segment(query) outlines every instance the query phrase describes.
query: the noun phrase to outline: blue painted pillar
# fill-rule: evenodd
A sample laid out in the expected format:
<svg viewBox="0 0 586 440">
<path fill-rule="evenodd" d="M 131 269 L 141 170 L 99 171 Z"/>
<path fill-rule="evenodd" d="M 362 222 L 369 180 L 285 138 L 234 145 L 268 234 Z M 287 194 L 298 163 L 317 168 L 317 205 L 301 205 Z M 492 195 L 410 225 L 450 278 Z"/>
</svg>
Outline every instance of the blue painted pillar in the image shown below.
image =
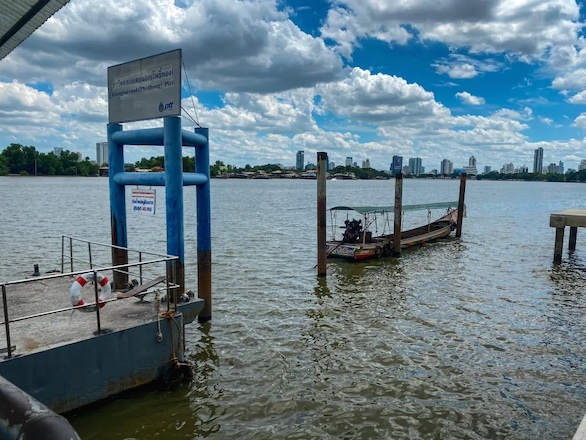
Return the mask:
<svg viewBox="0 0 586 440">
<path fill-rule="evenodd" d="M 112 245 L 127 248 L 127 230 L 126 209 L 125 186 L 122 184 L 117 184 L 114 179 L 116 174 L 124 172 L 124 146 L 113 141 L 112 135 L 123 130 L 122 124 L 108 124 L 107 130 L 108 136 L 108 146 L 109 154 L 108 158 L 109 172 L 110 205 L 111 213 L 111 227 Z M 112 265 L 119 265 L 128 264 L 128 254 L 126 249 L 120 249 L 112 248 Z M 114 272 L 114 284 L 116 289 L 122 289 L 128 283 L 128 275 L 124 273 Z"/>
<path fill-rule="evenodd" d="M 198 297 L 205 300 L 204 308 L 198 318 L 200 322 L 211 320 L 212 308 L 212 290 L 211 286 L 212 278 L 212 274 L 211 267 L 212 263 L 211 244 L 211 208 L 210 185 L 209 146 L 209 128 L 196 128 L 195 133 L 204 136 L 206 139 L 205 145 L 199 146 L 196 150 L 196 173 L 206 174 L 207 180 L 205 184 L 197 185 L 196 191 L 197 231 L 197 257 L 198 279 Z"/>
<path fill-rule="evenodd" d="M 167 250 L 167 254 L 179 257 L 174 274 L 171 271 L 173 281 L 180 285 L 179 292 L 174 289 L 175 295 L 182 294 L 185 290 L 184 251 L 184 223 L 183 190 L 182 147 L 181 120 L 178 116 L 164 117 L 164 155 L 165 169 L 164 176 L 166 195 Z M 177 304 L 177 296 L 173 300 Z"/>
</svg>

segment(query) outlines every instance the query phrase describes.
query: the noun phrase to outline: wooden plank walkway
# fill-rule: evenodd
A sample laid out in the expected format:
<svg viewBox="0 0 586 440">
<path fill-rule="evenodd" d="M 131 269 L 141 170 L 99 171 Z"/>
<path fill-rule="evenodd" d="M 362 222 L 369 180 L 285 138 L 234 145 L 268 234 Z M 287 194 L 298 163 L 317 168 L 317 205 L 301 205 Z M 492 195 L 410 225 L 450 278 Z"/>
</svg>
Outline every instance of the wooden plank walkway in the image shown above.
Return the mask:
<svg viewBox="0 0 586 440">
<path fill-rule="evenodd" d="M 586 227 L 586 210 L 576 209 L 571 209 L 552 213 L 550 216 L 550 227 L 556 228 L 556 232 L 554 250 L 554 263 L 561 263 L 562 257 L 564 235 L 565 227 L 570 227 L 569 250 L 572 251 L 576 249 L 577 231 L 577 227 Z"/>
</svg>

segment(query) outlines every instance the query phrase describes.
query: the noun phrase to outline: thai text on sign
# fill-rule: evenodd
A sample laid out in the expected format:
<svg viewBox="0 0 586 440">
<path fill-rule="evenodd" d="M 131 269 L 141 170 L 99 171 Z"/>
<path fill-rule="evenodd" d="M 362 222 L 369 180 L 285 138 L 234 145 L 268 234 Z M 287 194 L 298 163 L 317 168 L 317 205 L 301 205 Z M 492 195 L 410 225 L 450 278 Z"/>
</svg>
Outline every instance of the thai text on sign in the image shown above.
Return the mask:
<svg viewBox="0 0 586 440">
<path fill-rule="evenodd" d="M 148 190 L 132 189 L 132 212 L 138 213 L 155 214 L 156 198 L 156 190 Z"/>
</svg>

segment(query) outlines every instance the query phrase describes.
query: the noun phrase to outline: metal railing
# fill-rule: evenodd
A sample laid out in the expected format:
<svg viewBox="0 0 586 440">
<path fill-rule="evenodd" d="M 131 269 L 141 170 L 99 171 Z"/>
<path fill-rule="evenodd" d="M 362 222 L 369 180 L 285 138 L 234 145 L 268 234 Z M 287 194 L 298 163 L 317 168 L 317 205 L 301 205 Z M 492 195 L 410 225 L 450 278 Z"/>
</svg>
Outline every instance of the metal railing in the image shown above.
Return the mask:
<svg viewBox="0 0 586 440">
<path fill-rule="evenodd" d="M 89 241 L 64 235 L 62 239 L 61 273 L 56 273 L 0 283 L 3 311 L 3 321 L 0 325 L 4 325 L 5 331 L 7 357 L 12 357 L 13 348 L 11 344 L 10 324 L 22 321 L 77 309 L 92 308 L 96 315 L 97 332 L 101 333 L 100 305 L 117 300 L 117 297 L 99 301 L 98 273 L 123 273 L 130 276 L 135 275 L 140 279 L 136 284 L 132 284 L 129 289 L 140 286 L 146 281 L 156 278 L 155 274 L 164 274 L 167 304 L 167 311 L 177 306 L 177 301 L 171 301 L 172 295 L 180 286 L 173 282 L 178 260 L 176 256 L 140 251 L 112 245 Z M 93 273 L 95 302 L 82 305 L 51 310 L 11 319 L 8 301 L 9 289 L 19 285 L 37 283 L 54 279 L 75 277 L 88 273 Z M 109 265 L 96 262 L 96 257 L 103 258 L 110 257 L 112 249 L 121 249 L 127 251 L 129 256 L 128 263 L 121 265 Z M 74 255 L 74 244 L 82 244 L 85 249 L 87 245 L 87 256 Z M 65 273 L 65 262 L 68 258 L 70 272 Z M 98 248 L 101 252 L 95 252 Z M 66 243 L 70 244 L 68 249 Z"/>
</svg>

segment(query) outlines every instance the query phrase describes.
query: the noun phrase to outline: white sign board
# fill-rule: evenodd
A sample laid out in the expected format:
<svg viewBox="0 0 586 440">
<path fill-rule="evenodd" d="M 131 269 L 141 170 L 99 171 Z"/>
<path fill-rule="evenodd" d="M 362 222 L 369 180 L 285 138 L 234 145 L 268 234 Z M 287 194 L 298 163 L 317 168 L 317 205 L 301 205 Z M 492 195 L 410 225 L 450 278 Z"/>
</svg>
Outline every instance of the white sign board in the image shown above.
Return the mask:
<svg viewBox="0 0 586 440">
<path fill-rule="evenodd" d="M 113 66 L 108 67 L 108 106 L 110 123 L 117 123 L 159 118 L 169 116 L 177 116 L 181 114 L 181 49 Z"/>
<path fill-rule="evenodd" d="M 156 190 L 133 189 L 131 198 L 132 202 L 132 212 L 136 213 L 155 214 L 156 200 Z"/>
</svg>

